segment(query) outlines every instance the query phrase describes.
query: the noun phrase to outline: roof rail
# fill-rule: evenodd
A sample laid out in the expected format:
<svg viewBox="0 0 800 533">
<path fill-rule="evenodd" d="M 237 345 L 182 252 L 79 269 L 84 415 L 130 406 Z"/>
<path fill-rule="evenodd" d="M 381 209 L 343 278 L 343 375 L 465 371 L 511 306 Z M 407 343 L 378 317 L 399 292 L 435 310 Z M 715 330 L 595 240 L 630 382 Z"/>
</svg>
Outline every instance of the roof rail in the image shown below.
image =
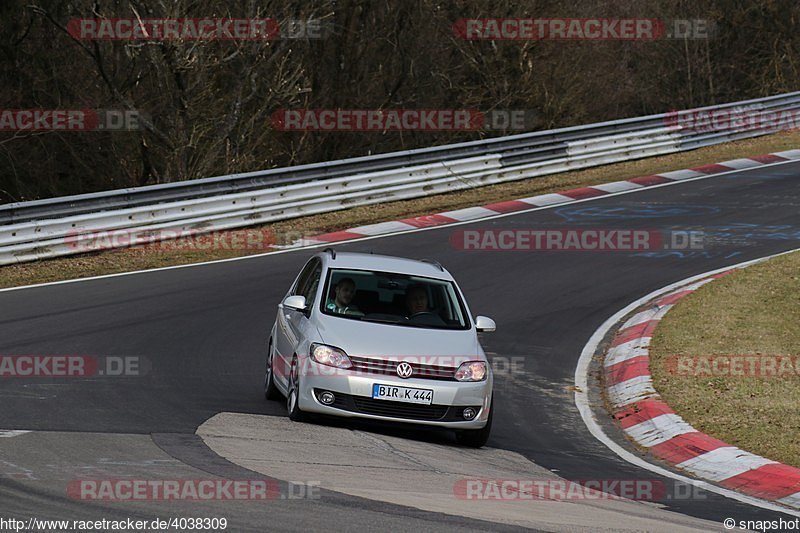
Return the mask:
<svg viewBox="0 0 800 533">
<path fill-rule="evenodd" d="M 433 265 L 439 269 L 440 271 L 444 272 L 444 269 L 442 265 L 437 261 L 430 259 L 421 259 L 422 262 L 425 262 Z"/>
<path fill-rule="evenodd" d="M 325 253 L 329 253 L 331 255 L 331 259 L 334 260 L 335 260 L 336 256 L 336 253 L 334 249 L 329 247 L 330 248 L 326 248 L 322 251 Z"/>
</svg>

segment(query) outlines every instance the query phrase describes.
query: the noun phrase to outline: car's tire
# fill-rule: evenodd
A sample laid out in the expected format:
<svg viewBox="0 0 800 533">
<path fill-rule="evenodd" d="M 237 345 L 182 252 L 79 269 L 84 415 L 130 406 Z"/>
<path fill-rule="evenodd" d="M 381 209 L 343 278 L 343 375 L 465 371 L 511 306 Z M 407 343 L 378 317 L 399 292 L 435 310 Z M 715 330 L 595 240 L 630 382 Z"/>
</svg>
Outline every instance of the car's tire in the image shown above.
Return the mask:
<svg viewBox="0 0 800 533">
<path fill-rule="evenodd" d="M 491 431 L 493 412 L 493 406 L 490 406 L 489 416 L 486 424 L 483 428 L 475 430 L 462 430 L 456 431 L 456 439 L 459 444 L 470 447 L 477 448 L 483 447 L 488 441 Z"/>
<path fill-rule="evenodd" d="M 305 420 L 306 416 L 299 406 L 299 370 L 297 357 L 295 356 L 292 361 L 290 375 L 287 398 L 287 408 L 289 419 L 295 422 L 299 422 Z"/>
<path fill-rule="evenodd" d="M 270 339 L 268 346 L 268 354 L 265 374 L 264 383 L 264 395 L 267 400 L 278 400 L 282 398 L 282 395 L 275 384 L 274 379 L 274 372 L 273 368 L 274 358 L 272 339 Z"/>
</svg>

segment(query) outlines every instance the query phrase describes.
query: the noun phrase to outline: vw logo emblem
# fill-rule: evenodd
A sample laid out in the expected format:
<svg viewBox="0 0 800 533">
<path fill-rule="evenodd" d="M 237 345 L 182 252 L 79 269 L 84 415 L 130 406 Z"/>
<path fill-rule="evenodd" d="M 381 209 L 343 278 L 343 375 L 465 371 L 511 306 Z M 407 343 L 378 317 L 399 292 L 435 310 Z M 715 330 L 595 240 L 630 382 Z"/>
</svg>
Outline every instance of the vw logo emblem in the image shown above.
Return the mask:
<svg viewBox="0 0 800 533">
<path fill-rule="evenodd" d="M 405 379 L 410 377 L 413 372 L 412 366 L 406 362 L 402 362 L 397 366 L 396 371 L 398 376 Z"/>
</svg>

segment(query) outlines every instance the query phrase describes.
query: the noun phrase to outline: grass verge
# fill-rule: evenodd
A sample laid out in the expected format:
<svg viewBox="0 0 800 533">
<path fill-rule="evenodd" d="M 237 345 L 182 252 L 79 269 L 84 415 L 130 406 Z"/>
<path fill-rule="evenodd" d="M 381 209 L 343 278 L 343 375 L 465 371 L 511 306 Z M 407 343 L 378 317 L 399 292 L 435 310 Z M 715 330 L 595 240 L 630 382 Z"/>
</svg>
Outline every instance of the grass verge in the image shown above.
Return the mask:
<svg viewBox="0 0 800 533">
<path fill-rule="evenodd" d="M 310 235 L 345 229 L 357 226 L 531 196 L 669 171 L 683 169 L 738 158 L 797 148 L 800 144 L 800 132 L 790 131 L 686 152 L 593 168 L 589 169 L 422 198 L 353 208 L 340 211 L 278 222 L 259 227 L 280 239 L 281 235 L 302 233 Z M 198 249 L 177 246 L 164 249 L 157 247 L 132 247 L 0 267 L 0 288 L 86 277 L 207 261 L 260 253 L 260 250 Z M 244 234 L 242 230 L 227 232 L 233 236 Z"/>
<path fill-rule="evenodd" d="M 650 364 L 655 386 L 663 398 L 677 413 L 698 430 L 753 453 L 800 468 L 800 326 L 800 252 L 795 252 L 736 272 L 705 285 L 679 302 L 657 326 L 650 348 Z"/>
</svg>

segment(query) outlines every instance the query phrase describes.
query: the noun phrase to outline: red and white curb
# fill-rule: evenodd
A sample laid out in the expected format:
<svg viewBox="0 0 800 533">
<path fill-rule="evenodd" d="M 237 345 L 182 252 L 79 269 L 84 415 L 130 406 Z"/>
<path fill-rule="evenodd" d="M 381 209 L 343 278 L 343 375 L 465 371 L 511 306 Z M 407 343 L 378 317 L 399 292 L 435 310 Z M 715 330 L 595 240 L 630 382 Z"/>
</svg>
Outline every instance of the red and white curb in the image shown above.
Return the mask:
<svg viewBox="0 0 800 533">
<path fill-rule="evenodd" d="M 654 456 L 685 472 L 718 485 L 753 497 L 778 503 L 794 509 L 800 509 L 800 469 L 773 461 L 742 450 L 698 431 L 686 422 L 662 401 L 654 388 L 649 368 L 648 349 L 654 329 L 666 313 L 682 298 L 704 285 L 736 269 L 732 269 L 686 285 L 656 298 L 643 306 L 617 331 L 603 362 L 606 392 L 613 416 L 627 436 Z"/>
<path fill-rule="evenodd" d="M 628 180 L 577 188 L 559 192 L 506 201 L 440 213 L 372 224 L 314 236 L 296 241 L 287 246 L 280 246 L 275 248 L 293 248 L 338 242 L 367 237 L 415 230 L 430 227 L 477 220 L 489 217 L 548 206 L 564 204 L 581 200 L 658 185 L 727 172 L 800 159 L 800 149 L 786 151 L 710 164 L 698 167 L 633 178 Z"/>
</svg>

